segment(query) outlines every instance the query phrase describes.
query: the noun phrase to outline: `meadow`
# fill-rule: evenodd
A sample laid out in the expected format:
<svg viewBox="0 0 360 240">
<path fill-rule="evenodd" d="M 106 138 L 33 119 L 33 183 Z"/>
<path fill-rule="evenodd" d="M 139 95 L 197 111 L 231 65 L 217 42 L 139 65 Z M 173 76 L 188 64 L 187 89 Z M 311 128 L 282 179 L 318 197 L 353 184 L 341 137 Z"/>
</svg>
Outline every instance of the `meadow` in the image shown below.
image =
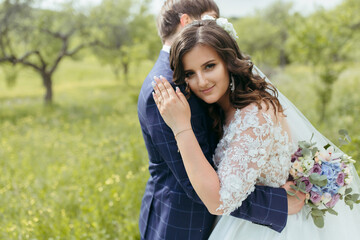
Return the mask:
<svg viewBox="0 0 360 240">
<path fill-rule="evenodd" d="M 31 71 L 23 70 L 15 87 L 7 89 L 0 71 L 0 169 L 0 239 L 37 239 L 41 240 L 80 239 L 140 239 L 137 224 L 141 199 L 148 176 L 147 152 L 143 142 L 136 111 L 137 96 L 142 81 L 151 67 L 151 61 L 131 69 L 128 86 L 121 80 L 115 80 L 109 68 L 99 65 L 95 59 L 88 58 L 78 62 L 66 60 L 55 75 L 54 83 L 55 101 L 53 106 L 44 106 L 42 98 L 43 90 L 39 77 Z M 337 137 L 336 131 L 342 127 L 348 129 L 355 143 L 345 148 L 355 156 L 359 156 L 360 134 L 359 127 L 354 124 L 360 113 L 360 100 L 357 92 L 360 87 L 360 71 L 358 66 L 354 65 L 344 72 L 337 84 L 329 111 L 331 117 L 325 122 L 317 123 L 317 112 L 314 104 L 316 81 L 308 67 L 300 66 L 291 66 L 283 70 L 278 69 L 270 77 L 281 90 L 334 142 Z"/>
<path fill-rule="evenodd" d="M 141 198 L 148 175 L 147 170 L 147 156 L 137 118 L 136 107 L 138 86 L 127 86 L 115 80 L 110 71 L 100 66 L 93 58 L 83 62 L 65 62 L 55 79 L 55 106 L 44 107 L 42 99 L 43 90 L 40 81 L 36 75 L 30 71 L 22 72 L 16 87 L 8 90 L 1 81 L 0 106 L 0 166 L 2 170 L 0 177 L 0 239 L 139 239 L 137 223 Z"/>
</svg>

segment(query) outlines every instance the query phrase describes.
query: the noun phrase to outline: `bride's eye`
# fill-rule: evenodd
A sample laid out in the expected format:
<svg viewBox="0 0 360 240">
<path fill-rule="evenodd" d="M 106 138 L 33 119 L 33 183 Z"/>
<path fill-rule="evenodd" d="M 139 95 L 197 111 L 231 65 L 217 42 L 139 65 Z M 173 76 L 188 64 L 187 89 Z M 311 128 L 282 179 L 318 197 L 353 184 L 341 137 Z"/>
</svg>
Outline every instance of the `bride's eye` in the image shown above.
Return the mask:
<svg viewBox="0 0 360 240">
<path fill-rule="evenodd" d="M 215 64 L 213 63 L 209 64 L 208 63 L 205 67 L 205 69 L 211 69 L 215 67 Z"/>
<path fill-rule="evenodd" d="M 185 72 L 185 78 L 188 79 L 192 77 L 194 73 L 192 72 Z"/>
</svg>

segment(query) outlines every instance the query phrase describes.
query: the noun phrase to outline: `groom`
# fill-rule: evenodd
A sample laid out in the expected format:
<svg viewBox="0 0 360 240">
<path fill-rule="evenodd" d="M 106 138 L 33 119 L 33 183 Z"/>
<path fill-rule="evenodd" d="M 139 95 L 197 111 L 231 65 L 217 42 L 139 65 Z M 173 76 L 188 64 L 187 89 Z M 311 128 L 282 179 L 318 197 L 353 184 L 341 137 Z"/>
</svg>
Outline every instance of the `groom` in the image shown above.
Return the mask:
<svg viewBox="0 0 360 240">
<path fill-rule="evenodd" d="M 219 9 L 213 0 L 166 0 L 158 18 L 158 31 L 163 43 L 163 47 L 156 63 L 144 82 L 139 95 L 138 106 L 138 115 L 149 158 L 149 167 L 150 177 L 147 183 L 141 207 L 139 224 L 141 239 L 155 240 L 184 239 L 207 239 L 211 232 L 216 217 L 210 214 L 193 189 L 187 175 L 171 129 L 165 123 L 161 117 L 153 100 L 152 95 L 153 89 L 152 85 L 153 77 L 162 75 L 167 79 L 172 79 L 172 73 L 169 63 L 169 53 L 171 44 L 178 33 L 183 27 L 206 14 L 219 18 Z M 297 213 L 301 208 L 304 202 L 299 202 L 293 197 L 287 197 L 286 191 L 282 188 L 273 188 L 261 186 L 257 186 L 255 191 L 243 202 L 241 207 L 232 213 L 232 216 L 248 220 L 258 224 L 267 226 L 280 233 L 285 226 L 288 213 Z M 214 135 L 211 130 L 211 122 L 200 102 L 193 94 L 189 99 L 192 126 L 204 154 L 210 163 L 212 163 L 212 155 L 217 143 Z"/>
</svg>

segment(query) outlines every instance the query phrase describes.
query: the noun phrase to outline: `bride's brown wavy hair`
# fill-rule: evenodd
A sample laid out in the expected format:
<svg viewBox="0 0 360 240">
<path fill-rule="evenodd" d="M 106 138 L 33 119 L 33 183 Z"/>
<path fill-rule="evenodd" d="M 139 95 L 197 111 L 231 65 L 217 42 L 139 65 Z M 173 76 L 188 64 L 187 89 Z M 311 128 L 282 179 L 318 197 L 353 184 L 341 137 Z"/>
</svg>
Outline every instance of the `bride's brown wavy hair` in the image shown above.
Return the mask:
<svg viewBox="0 0 360 240">
<path fill-rule="evenodd" d="M 261 110 L 261 103 L 264 102 L 268 110 L 270 103 L 276 113 L 282 113 L 283 109 L 277 97 L 278 93 L 275 87 L 259 76 L 253 74 L 253 65 L 249 57 L 244 55 L 240 50 L 236 42 L 222 27 L 218 26 L 214 20 L 203 20 L 193 22 L 184 28 L 179 34 L 171 48 L 170 57 L 170 64 L 173 71 L 173 81 L 178 85 L 185 84 L 185 74 L 182 60 L 185 54 L 192 50 L 196 46 L 200 44 L 213 48 L 226 64 L 229 74 L 233 76 L 235 85 L 235 90 L 229 94 L 230 102 L 233 107 L 241 109 L 252 103 L 256 103 Z M 208 104 L 209 115 L 214 119 L 213 126 L 219 137 L 223 135 L 224 114 L 221 108 L 216 104 Z"/>
</svg>

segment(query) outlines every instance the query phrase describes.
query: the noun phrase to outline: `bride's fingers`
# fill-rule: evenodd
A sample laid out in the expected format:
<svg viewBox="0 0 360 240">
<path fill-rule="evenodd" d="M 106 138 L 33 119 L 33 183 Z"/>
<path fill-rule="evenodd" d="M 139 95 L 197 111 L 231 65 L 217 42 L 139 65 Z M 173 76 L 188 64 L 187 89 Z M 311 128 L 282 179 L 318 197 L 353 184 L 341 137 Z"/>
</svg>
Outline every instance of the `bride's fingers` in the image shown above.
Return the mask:
<svg viewBox="0 0 360 240">
<path fill-rule="evenodd" d="M 152 92 L 152 94 L 154 101 L 158 108 L 159 108 L 160 103 L 158 95 L 156 93 Z"/>
<path fill-rule="evenodd" d="M 157 85 L 156 85 L 161 93 L 161 95 L 163 99 L 167 99 L 169 96 L 169 95 L 163 83 L 159 78 L 155 77 L 155 82 L 156 80 Z"/>
<path fill-rule="evenodd" d="M 177 98 L 177 96 L 173 88 L 169 82 L 163 77 L 162 76 L 161 80 L 164 85 L 165 89 L 166 89 L 169 96 L 172 97 Z"/>
<path fill-rule="evenodd" d="M 154 78 L 154 82 L 152 83 L 154 91 L 155 94 L 158 100 L 159 100 L 159 97 L 161 97 L 161 92 L 157 85 L 156 78 L 155 76 Z"/>
<path fill-rule="evenodd" d="M 179 88 L 180 87 L 176 87 L 176 93 L 178 97 L 181 101 L 183 104 L 187 104 L 187 99 L 186 98 Z"/>
</svg>

